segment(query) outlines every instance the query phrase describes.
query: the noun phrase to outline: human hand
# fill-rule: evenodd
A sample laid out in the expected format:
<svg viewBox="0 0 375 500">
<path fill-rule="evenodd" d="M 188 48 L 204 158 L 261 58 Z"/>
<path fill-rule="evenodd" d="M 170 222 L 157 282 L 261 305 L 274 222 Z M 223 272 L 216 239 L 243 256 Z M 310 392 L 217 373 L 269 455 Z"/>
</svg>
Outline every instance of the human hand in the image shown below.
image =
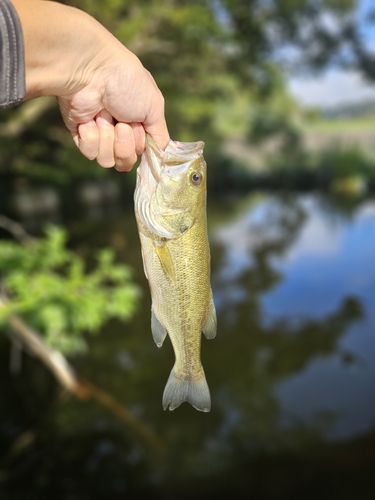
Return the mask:
<svg viewBox="0 0 375 500">
<path fill-rule="evenodd" d="M 57 97 L 64 121 L 81 152 L 89 159 L 95 159 L 103 167 L 115 166 L 117 170 L 130 170 L 145 147 L 145 131 L 151 135 L 158 146 L 164 149 L 170 141 L 164 115 L 164 99 L 150 73 L 143 67 L 138 58 L 127 49 L 100 24 L 93 18 L 80 10 L 55 2 L 36 0 L 12 0 L 20 19 L 24 36 L 26 77 L 26 99 L 46 95 L 53 95 Z"/>
<path fill-rule="evenodd" d="M 145 70 L 138 59 L 114 38 L 108 48 L 111 52 L 101 54 L 101 62 L 95 61 L 95 71 L 91 73 L 90 81 L 79 90 L 65 96 L 59 96 L 58 100 L 63 118 L 81 152 L 89 159 L 95 159 L 103 167 L 114 167 L 120 171 L 130 170 L 145 147 L 145 130 L 149 133 L 163 150 L 170 141 L 164 115 L 164 98 L 149 72 Z"/>
</svg>

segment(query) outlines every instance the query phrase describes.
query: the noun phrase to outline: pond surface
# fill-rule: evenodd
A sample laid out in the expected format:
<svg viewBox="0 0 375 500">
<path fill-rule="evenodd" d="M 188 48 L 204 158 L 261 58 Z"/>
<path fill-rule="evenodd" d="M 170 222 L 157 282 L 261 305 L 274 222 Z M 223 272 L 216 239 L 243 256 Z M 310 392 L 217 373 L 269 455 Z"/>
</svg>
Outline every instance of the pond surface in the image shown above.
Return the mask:
<svg viewBox="0 0 375 500">
<path fill-rule="evenodd" d="M 0 499 L 36 499 L 149 498 L 221 498 L 228 497 L 264 499 L 362 499 L 373 498 L 375 446 L 375 199 L 346 204 L 322 195 L 274 195 L 255 193 L 244 199 L 209 204 L 209 230 L 212 258 L 212 282 L 218 314 L 218 336 L 212 341 L 202 340 L 202 358 L 212 397 L 212 411 L 208 414 L 197 412 L 186 403 L 173 412 L 163 412 L 161 405 L 162 392 L 173 364 L 173 353 L 169 341 L 157 350 L 150 332 L 150 298 L 141 263 L 139 243 L 133 213 L 129 210 L 100 219 L 68 221 L 72 237 L 71 245 L 90 260 L 95 249 L 104 245 L 114 246 L 120 259 L 134 267 L 134 278 L 144 291 L 137 315 L 127 324 L 113 322 L 105 327 L 99 337 L 89 339 L 89 353 L 72 360 L 78 373 L 112 394 L 165 442 L 164 452 L 154 450 L 150 443 L 95 401 L 82 402 L 71 398 L 61 398 L 52 377 L 37 362 L 25 356 L 21 375 L 9 376 L 9 346 L 5 338 L 0 341 L 1 378 L 0 419 Z M 22 434 L 27 443 L 15 441 Z"/>
</svg>

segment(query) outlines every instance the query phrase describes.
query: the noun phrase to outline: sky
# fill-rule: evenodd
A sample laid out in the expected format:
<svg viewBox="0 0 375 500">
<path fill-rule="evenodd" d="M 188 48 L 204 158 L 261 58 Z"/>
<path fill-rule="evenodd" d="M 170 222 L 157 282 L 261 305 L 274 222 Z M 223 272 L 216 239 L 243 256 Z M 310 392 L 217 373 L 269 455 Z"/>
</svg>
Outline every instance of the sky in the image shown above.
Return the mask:
<svg viewBox="0 0 375 500">
<path fill-rule="evenodd" d="M 375 84 L 370 84 L 363 79 L 360 73 L 353 71 L 344 71 L 336 69 L 330 69 L 318 77 L 295 77 L 290 79 L 288 83 L 292 95 L 302 104 L 309 107 L 333 108 L 342 105 L 358 103 L 370 100 L 375 102 Z"/>
<path fill-rule="evenodd" d="M 366 82 L 359 72 L 329 68 L 323 73 L 317 76 L 294 76 L 289 79 L 289 88 L 293 96 L 303 105 L 323 108 L 338 107 L 341 105 L 360 103 L 368 100 L 375 101 L 375 83 Z M 357 5 L 357 17 L 359 22 L 361 33 L 368 49 L 375 53 L 375 25 L 366 23 L 366 16 L 370 10 L 374 8 L 375 4 L 375 0 L 358 0 Z"/>
</svg>

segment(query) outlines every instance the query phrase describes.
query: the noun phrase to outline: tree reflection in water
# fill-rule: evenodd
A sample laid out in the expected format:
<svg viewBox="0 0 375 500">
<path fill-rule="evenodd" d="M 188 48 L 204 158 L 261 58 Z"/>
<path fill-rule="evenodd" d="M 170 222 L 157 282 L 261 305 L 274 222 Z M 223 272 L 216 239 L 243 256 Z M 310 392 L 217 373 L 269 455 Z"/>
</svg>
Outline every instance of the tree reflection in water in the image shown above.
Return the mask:
<svg viewBox="0 0 375 500">
<path fill-rule="evenodd" d="M 1 464 L 4 493 L 14 492 L 12 498 L 24 498 L 26 487 L 38 498 L 98 498 L 105 493 L 111 498 L 140 498 L 145 495 L 155 498 L 220 498 L 229 495 L 241 498 L 289 499 L 330 498 L 337 493 L 342 498 L 370 498 L 370 475 L 363 472 L 375 466 L 374 438 L 371 434 L 343 444 L 326 442 L 340 415 L 322 406 L 308 419 L 300 418 L 299 413 L 286 412 L 278 388 L 294 377 L 301 377 L 302 390 L 316 391 L 316 387 L 304 383 L 303 373 L 318 360 L 325 359 L 329 364 L 342 350 L 342 342 L 365 322 L 373 333 L 375 320 L 369 308 L 375 308 L 375 270 L 369 267 L 365 290 L 360 283 L 347 289 L 338 281 L 337 297 L 328 308 L 317 308 L 316 295 L 333 286 L 321 276 L 319 284 L 308 288 L 313 259 L 306 258 L 307 267 L 297 269 L 306 279 L 294 289 L 285 312 L 272 313 L 271 306 L 294 271 L 292 256 L 306 230 L 319 214 L 330 225 L 352 229 L 352 238 L 358 238 L 356 231 L 360 222 L 356 216 L 365 205 L 342 206 L 327 198 L 253 195 L 234 206 L 210 207 L 210 231 L 213 270 L 212 280 L 219 321 L 218 337 L 212 341 L 202 341 L 202 356 L 213 399 L 211 414 L 200 414 L 185 404 L 173 413 L 161 411 L 161 393 L 173 359 L 170 345 L 156 351 L 151 338 L 147 284 L 143 279 L 134 217 L 131 213 L 102 223 L 89 233 L 82 231 L 82 225 L 72 225 L 76 246 L 84 244 L 94 248 L 126 234 L 121 257 L 135 267 L 146 291 L 140 310 L 127 334 L 119 324 L 112 324 L 92 343 L 89 356 L 76 361 L 79 371 L 106 389 L 131 408 L 165 439 L 168 448 L 165 454 L 156 456 L 109 415 L 92 403 L 84 405 L 71 401 L 46 412 L 55 391 L 54 384 L 38 365 L 28 359 L 22 379 L 10 379 L 6 366 L 6 345 L 1 344 L 2 378 L 6 383 L 0 403 L 0 449 L 6 449 L 13 438 L 25 428 L 32 427 L 37 435 L 36 443 L 8 462 Z M 361 245 L 339 246 L 328 255 L 324 265 L 344 274 L 351 271 L 343 266 L 342 255 L 349 251 L 353 260 L 359 259 L 354 250 L 365 247 Z M 370 378 L 375 366 L 375 360 L 361 367 L 362 381 Z M 358 354 L 346 350 L 345 358 L 349 371 Z M 367 407 L 366 419 L 370 422 L 375 415 L 374 402 Z M 368 267 L 368 253 L 360 251 L 363 269 Z M 307 295 L 307 308 L 300 314 L 301 295 Z M 375 219 L 372 215 L 368 226 L 375 236 Z M 364 495 L 358 494 L 357 483 L 360 479 Z M 375 237 L 367 234 L 368 244 L 375 243 Z M 370 344 L 375 348 L 375 339 L 368 336 Z M 310 395 L 319 401 L 320 393 Z M 319 389 L 324 401 L 324 386 Z M 314 307 L 308 308 L 310 296 Z"/>
</svg>

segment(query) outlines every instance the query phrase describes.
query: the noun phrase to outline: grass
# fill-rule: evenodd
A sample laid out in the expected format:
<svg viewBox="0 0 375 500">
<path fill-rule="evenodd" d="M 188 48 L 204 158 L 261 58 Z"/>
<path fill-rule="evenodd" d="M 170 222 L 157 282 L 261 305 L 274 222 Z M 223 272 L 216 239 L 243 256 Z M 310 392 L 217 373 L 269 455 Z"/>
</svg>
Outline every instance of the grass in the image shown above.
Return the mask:
<svg viewBox="0 0 375 500">
<path fill-rule="evenodd" d="M 222 186 L 247 189 L 250 185 L 299 190 L 320 189 L 340 193 L 357 195 L 367 191 L 375 192 L 375 115 L 349 118 L 317 118 L 299 123 L 295 140 L 282 144 L 282 140 L 278 142 L 273 137 L 268 144 L 255 145 L 239 138 L 228 147 L 227 154 L 232 159 L 231 166 L 228 162 L 224 170 L 226 178 L 221 179 Z M 242 169 L 239 169 L 237 163 L 242 164 Z"/>
<path fill-rule="evenodd" d="M 300 125 L 302 133 L 317 132 L 331 132 L 335 133 L 360 132 L 374 132 L 375 136 L 375 116 L 367 116 L 369 117 L 337 118 L 320 118 L 304 122 Z"/>
</svg>

